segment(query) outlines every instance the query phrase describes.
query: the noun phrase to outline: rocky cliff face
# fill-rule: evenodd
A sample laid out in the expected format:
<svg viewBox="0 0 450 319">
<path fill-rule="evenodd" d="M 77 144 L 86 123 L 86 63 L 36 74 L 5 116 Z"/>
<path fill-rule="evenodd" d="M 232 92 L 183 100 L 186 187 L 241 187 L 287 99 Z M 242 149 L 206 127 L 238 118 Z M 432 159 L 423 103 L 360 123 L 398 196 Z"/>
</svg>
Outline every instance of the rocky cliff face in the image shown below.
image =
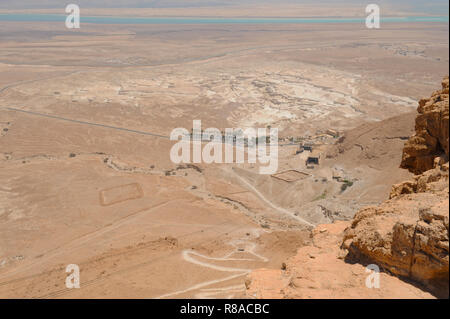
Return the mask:
<svg viewBox="0 0 450 319">
<path fill-rule="evenodd" d="M 427 289 L 439 296 L 448 297 L 449 265 L 449 165 L 448 160 L 449 112 L 448 77 L 443 82 L 441 90 L 434 93 L 430 99 L 424 99 L 419 102 L 418 115 L 416 121 L 416 132 L 405 144 L 401 166 L 417 174 L 413 180 L 393 186 L 389 200 L 377 207 L 369 207 L 358 212 L 349 228 L 345 230 L 342 248 L 348 250 L 348 259 L 359 260 L 365 259 L 378 265 L 393 274 L 410 279 L 423 285 Z"/>
<path fill-rule="evenodd" d="M 378 206 L 365 208 L 358 212 L 351 223 L 341 222 L 331 225 L 320 225 L 312 233 L 313 245 L 300 248 L 297 255 L 286 261 L 281 270 L 259 270 L 252 273 L 247 280 L 247 296 L 261 298 L 426 298 L 431 296 L 428 291 L 436 297 L 448 297 L 449 281 L 449 169 L 448 157 L 449 113 L 448 77 L 443 82 L 441 90 L 434 93 L 430 99 L 424 99 L 419 102 L 418 115 L 416 121 L 415 133 L 405 144 L 401 166 L 416 174 L 413 180 L 394 185 L 390 195 L 390 199 Z M 380 279 L 381 289 L 368 289 L 364 284 L 366 264 L 376 264 L 383 271 Z"/>
<path fill-rule="evenodd" d="M 430 98 L 420 100 L 418 110 L 419 114 L 416 119 L 416 123 L 415 128 L 416 132 L 405 145 L 403 155 L 401 167 L 407 169 L 416 174 L 420 174 L 434 167 L 436 158 L 438 158 L 442 161 L 448 161 L 449 151 L 449 80 L 447 76 L 442 83 L 442 89 L 433 93 Z"/>
<path fill-rule="evenodd" d="M 424 285 L 426 289 L 432 291 L 437 295 L 445 297 L 448 292 L 449 268 L 448 215 L 448 187 L 444 192 L 434 193 L 417 193 L 400 196 L 388 201 L 377 207 L 370 207 L 362 210 L 357 213 L 350 227 L 345 230 L 342 248 L 348 250 L 347 260 L 377 264 L 381 268 L 395 275 L 411 279 Z"/>
</svg>

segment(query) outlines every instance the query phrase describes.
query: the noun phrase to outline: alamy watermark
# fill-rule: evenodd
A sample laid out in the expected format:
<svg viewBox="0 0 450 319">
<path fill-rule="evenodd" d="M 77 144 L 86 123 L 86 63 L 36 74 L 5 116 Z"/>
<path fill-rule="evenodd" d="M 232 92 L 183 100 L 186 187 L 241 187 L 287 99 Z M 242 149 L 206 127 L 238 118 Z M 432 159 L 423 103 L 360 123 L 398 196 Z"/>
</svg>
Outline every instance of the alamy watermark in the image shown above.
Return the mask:
<svg viewBox="0 0 450 319">
<path fill-rule="evenodd" d="M 209 164 L 216 163 L 221 164 L 225 163 L 230 164 L 242 164 L 246 162 L 250 164 L 260 164 L 259 171 L 260 174 L 273 174 L 277 172 L 278 166 L 278 129 L 274 128 L 249 128 L 244 130 L 238 129 L 228 128 L 223 132 L 216 128 L 209 128 L 202 131 L 201 120 L 194 120 L 192 131 L 184 128 L 176 128 L 171 133 L 169 138 L 173 141 L 178 141 L 172 148 L 170 152 L 170 158 L 172 162 L 176 164 L 185 163 L 204 163 Z"/>
<path fill-rule="evenodd" d="M 80 8 L 78 5 L 74 4 L 70 4 L 66 6 L 65 11 L 68 15 L 66 19 L 65 24 L 68 29 L 79 29 L 80 27 Z"/>
<path fill-rule="evenodd" d="M 367 288 L 371 289 L 376 288 L 380 288 L 380 267 L 374 264 L 371 264 L 366 267 L 366 273 L 370 273 L 371 274 L 366 277 L 366 279 L 365 283 Z"/>
<path fill-rule="evenodd" d="M 66 288 L 71 289 L 78 288 L 76 289 L 80 288 L 80 269 L 78 265 L 74 264 L 69 264 L 66 268 L 66 273 L 70 273 L 69 274 L 66 278 L 65 282 Z"/>
<path fill-rule="evenodd" d="M 65 24 L 68 29 L 80 29 L 80 7 L 76 4 L 70 4 L 66 6 L 65 11 L 68 15 L 66 19 Z M 377 28 L 375 29 L 380 29 L 380 9 L 379 5 L 375 4 L 370 4 L 365 7 L 366 14 L 370 14 L 366 18 L 365 23 L 366 27 L 370 29 Z"/>
<path fill-rule="evenodd" d="M 368 4 L 366 8 L 366 14 L 370 14 L 366 17 L 366 19 L 365 23 L 367 28 L 372 29 L 374 28 L 379 29 L 380 27 L 380 7 L 376 4 Z"/>
</svg>

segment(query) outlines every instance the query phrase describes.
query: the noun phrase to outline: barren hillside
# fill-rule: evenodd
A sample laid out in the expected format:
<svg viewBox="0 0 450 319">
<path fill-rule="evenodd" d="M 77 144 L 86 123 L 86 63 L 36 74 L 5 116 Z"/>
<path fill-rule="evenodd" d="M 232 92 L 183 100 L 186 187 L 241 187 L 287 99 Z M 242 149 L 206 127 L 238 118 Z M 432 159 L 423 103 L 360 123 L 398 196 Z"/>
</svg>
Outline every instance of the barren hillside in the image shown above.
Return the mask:
<svg viewBox="0 0 450 319">
<path fill-rule="evenodd" d="M 449 239 L 448 138 L 449 90 L 448 77 L 442 82 L 442 89 L 433 93 L 432 98 L 420 100 L 414 135 L 405 144 L 402 166 L 418 174 L 410 181 L 394 185 L 389 200 L 380 205 L 366 208 L 359 211 L 351 222 L 340 222 L 316 227 L 312 234 L 312 245 L 300 248 L 295 256 L 283 263 L 280 270 L 263 269 L 252 272 L 247 278 L 247 293 L 248 297 L 267 298 L 407 298 L 448 297 L 449 255 Z M 369 264 L 376 264 L 382 271 L 380 278 L 380 288 L 369 289 L 365 284 L 368 275 L 364 267 Z M 348 138 L 337 145 L 337 151 L 353 148 Z M 377 133 L 375 128 L 365 130 L 366 139 L 371 140 L 369 132 Z M 354 132 L 350 132 L 348 136 L 355 136 Z M 384 126 L 385 132 L 390 130 Z"/>
</svg>

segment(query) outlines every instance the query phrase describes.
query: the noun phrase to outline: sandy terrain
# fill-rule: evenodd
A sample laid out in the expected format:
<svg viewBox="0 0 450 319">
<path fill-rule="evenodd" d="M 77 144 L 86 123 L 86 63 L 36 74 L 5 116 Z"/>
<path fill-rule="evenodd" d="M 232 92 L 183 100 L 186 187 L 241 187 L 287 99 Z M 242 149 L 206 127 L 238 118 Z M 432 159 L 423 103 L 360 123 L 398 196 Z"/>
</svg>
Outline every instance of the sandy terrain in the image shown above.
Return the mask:
<svg viewBox="0 0 450 319">
<path fill-rule="evenodd" d="M 276 268 L 309 240 L 309 228 L 320 223 L 351 218 L 360 207 L 381 202 L 389 194 L 390 185 L 404 180 L 408 173 L 397 170 L 404 140 L 413 130 L 413 112 L 419 98 L 430 93 L 448 70 L 448 25 L 426 23 L 389 25 L 373 32 L 354 25 L 316 25 L 112 26 L 86 25 L 78 31 L 69 31 L 53 23 L 30 23 L 0 22 L 0 298 L 175 298 L 240 297 L 245 291 L 245 276 L 254 268 Z M 280 131 L 280 162 L 277 176 L 259 176 L 256 165 L 175 165 L 170 161 L 169 152 L 173 143 L 166 138 L 175 127 L 191 128 L 193 119 L 201 119 L 205 127 L 277 127 Z M 78 263 L 81 269 L 81 289 L 65 289 L 65 266 Z M 304 164 L 310 152 L 297 153 L 299 141 L 311 142 L 321 164 L 310 169 Z M 345 140 L 325 134 L 329 128 L 345 135 Z"/>
</svg>

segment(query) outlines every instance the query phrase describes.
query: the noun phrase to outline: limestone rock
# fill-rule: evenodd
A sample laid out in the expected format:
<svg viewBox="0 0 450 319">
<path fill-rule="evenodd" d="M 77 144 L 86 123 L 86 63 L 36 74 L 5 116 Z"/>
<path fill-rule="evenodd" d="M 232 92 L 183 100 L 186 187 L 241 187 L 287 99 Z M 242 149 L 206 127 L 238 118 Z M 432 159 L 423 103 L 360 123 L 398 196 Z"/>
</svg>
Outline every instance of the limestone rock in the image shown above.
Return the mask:
<svg viewBox="0 0 450 319">
<path fill-rule="evenodd" d="M 409 194 L 425 192 L 429 192 L 433 193 L 442 191 L 448 187 L 449 180 L 448 163 L 443 165 L 427 171 L 420 175 L 416 175 L 413 180 L 403 182 L 399 184 L 393 185 L 390 195 L 390 199 L 397 197 L 404 194 Z"/>
<path fill-rule="evenodd" d="M 426 288 L 440 296 L 448 296 L 449 265 L 448 208 L 448 188 L 439 194 L 427 193 L 419 193 L 399 196 L 376 207 L 371 207 L 360 211 L 356 214 L 351 226 L 345 230 L 342 247 L 350 252 L 346 259 L 373 263 L 395 275 L 408 278 L 423 284 Z"/>
<path fill-rule="evenodd" d="M 420 102 L 415 134 L 404 146 L 402 166 L 416 174 L 413 179 L 393 186 L 389 199 L 380 205 L 363 209 L 356 213 L 351 223 L 345 222 L 317 226 L 312 232 L 312 245 L 301 247 L 295 256 L 286 261 L 284 269 L 255 271 L 248 276 L 247 295 L 251 297 L 262 298 L 410 298 L 449 297 L 449 174 L 448 151 L 448 77 L 443 81 L 443 89 L 434 93 L 431 98 Z M 369 264 L 376 264 L 383 270 L 380 274 L 381 289 L 370 289 L 364 284 L 367 274 L 365 266 Z"/>
<path fill-rule="evenodd" d="M 286 261 L 286 269 L 262 269 L 256 270 L 248 275 L 246 283 L 246 297 L 251 298 L 311 298 L 315 299 L 326 298 L 378 299 L 383 298 L 434 298 L 431 294 L 411 285 L 388 273 L 380 273 L 380 289 L 372 289 L 365 286 L 368 273 L 365 265 L 358 263 L 350 263 L 346 262 L 339 245 L 342 240 L 344 230 L 350 223 L 346 221 L 338 221 L 333 224 L 319 225 L 313 230 L 312 235 L 313 244 L 299 249 L 296 255 Z"/>
<path fill-rule="evenodd" d="M 416 133 L 404 146 L 402 166 L 417 174 L 412 181 L 407 181 L 393 186 L 389 200 L 377 207 L 366 208 L 356 214 L 350 227 L 346 229 L 341 247 L 348 250 L 347 258 L 360 261 L 365 260 L 375 263 L 391 273 L 418 282 L 438 296 L 448 297 L 449 281 L 449 206 L 448 124 L 449 116 L 448 89 L 448 76 L 442 83 L 443 89 L 434 93 L 430 99 L 420 101 L 416 123 Z"/>
<path fill-rule="evenodd" d="M 416 174 L 419 174 L 433 168 L 434 161 L 436 157 L 445 156 L 448 161 L 449 151 L 449 80 L 447 76 L 442 83 L 442 90 L 437 91 L 428 99 L 422 99 L 419 103 L 418 110 L 419 114 L 416 119 L 415 134 L 405 144 L 402 160 L 401 167 L 407 169 Z"/>
</svg>

